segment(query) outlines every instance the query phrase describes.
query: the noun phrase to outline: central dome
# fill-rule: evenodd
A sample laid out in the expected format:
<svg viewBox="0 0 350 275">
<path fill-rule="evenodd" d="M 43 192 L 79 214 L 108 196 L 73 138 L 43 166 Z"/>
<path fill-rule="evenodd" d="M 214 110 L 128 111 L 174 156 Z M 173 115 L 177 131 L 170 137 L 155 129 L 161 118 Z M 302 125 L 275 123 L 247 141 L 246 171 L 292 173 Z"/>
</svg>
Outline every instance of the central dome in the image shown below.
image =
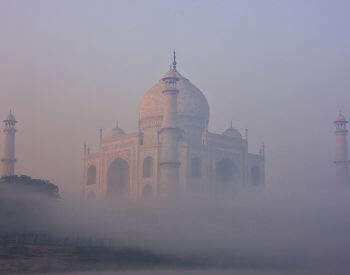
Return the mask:
<svg viewBox="0 0 350 275">
<path fill-rule="evenodd" d="M 202 92 L 187 79 L 180 74 L 174 67 L 165 74 L 163 78 L 157 82 L 154 86 L 149 89 L 143 97 L 140 103 L 139 110 L 139 117 L 141 126 L 144 124 L 150 124 L 146 122 L 153 122 L 152 125 L 159 125 L 162 119 L 163 111 L 163 96 L 162 91 L 165 89 L 166 85 L 162 79 L 169 76 L 174 76 L 178 78 L 176 85 L 176 87 L 179 91 L 177 99 L 177 113 L 180 124 L 184 125 L 188 121 L 192 121 L 188 124 L 195 124 L 194 126 L 204 127 L 209 121 L 209 106 L 207 101 Z"/>
</svg>

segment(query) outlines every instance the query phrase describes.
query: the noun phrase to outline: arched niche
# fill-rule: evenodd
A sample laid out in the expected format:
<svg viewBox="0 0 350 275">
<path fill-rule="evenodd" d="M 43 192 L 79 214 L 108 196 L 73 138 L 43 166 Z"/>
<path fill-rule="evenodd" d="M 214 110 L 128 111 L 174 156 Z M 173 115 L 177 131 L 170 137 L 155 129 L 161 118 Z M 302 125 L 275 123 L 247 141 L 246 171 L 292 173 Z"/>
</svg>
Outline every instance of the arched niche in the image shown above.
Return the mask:
<svg viewBox="0 0 350 275">
<path fill-rule="evenodd" d="M 151 178 L 153 175 L 153 161 L 152 157 L 148 156 L 144 159 L 143 164 L 143 177 L 146 178 Z"/>
<path fill-rule="evenodd" d="M 121 158 L 116 158 L 110 165 L 108 169 L 107 176 L 107 197 L 127 197 L 129 193 L 130 179 L 129 167 L 128 162 Z"/>
<path fill-rule="evenodd" d="M 87 185 L 91 185 L 96 184 L 96 167 L 94 165 L 90 165 L 87 172 Z"/>
</svg>

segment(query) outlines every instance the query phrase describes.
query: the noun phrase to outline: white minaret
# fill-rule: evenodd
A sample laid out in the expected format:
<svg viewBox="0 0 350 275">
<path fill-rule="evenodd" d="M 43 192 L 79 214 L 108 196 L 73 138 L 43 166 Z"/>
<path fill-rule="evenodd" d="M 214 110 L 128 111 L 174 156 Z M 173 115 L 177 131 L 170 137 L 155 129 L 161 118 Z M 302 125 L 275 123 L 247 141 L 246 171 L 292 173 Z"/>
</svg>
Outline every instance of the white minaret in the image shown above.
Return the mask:
<svg viewBox="0 0 350 275">
<path fill-rule="evenodd" d="M 335 134 L 336 136 L 336 153 L 335 157 L 336 177 L 336 184 L 349 184 L 349 162 L 348 155 L 347 136 L 347 132 L 346 125 L 348 121 L 345 118 L 340 112 L 338 117 L 334 123 L 336 126 Z"/>
<path fill-rule="evenodd" d="M 178 142 L 182 132 L 182 130 L 177 127 L 177 96 L 179 91 L 176 87 L 176 82 L 179 80 L 177 76 L 175 50 L 174 53 L 174 59 L 172 68 L 162 80 L 165 84 L 165 88 L 162 92 L 163 98 L 163 117 L 162 126 L 159 132 L 161 147 L 160 145 L 159 166 L 160 171 L 159 180 L 159 186 L 158 190 L 161 195 L 167 195 L 179 191 L 179 171 L 180 163 L 178 153 Z"/>
<path fill-rule="evenodd" d="M 15 126 L 16 122 L 17 122 L 10 109 L 10 113 L 4 121 L 5 126 L 3 130 L 4 134 L 3 149 L 3 153 L 1 161 L 2 163 L 2 167 L 1 176 L 7 176 L 14 175 L 15 171 L 15 161 L 16 163 L 15 154 L 15 135 L 16 131 Z"/>
</svg>

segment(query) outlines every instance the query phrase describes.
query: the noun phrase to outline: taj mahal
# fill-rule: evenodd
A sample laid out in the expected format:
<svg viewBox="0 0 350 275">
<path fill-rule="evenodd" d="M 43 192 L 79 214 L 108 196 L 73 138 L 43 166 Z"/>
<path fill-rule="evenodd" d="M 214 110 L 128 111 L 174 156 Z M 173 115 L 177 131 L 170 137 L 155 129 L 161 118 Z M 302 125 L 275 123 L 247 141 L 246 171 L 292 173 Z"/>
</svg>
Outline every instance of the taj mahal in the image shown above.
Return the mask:
<svg viewBox="0 0 350 275">
<path fill-rule="evenodd" d="M 85 198 L 120 198 L 135 199 L 154 196 L 167 196 L 173 194 L 189 192 L 223 192 L 227 193 L 235 191 L 237 187 L 248 186 L 265 186 L 265 148 L 261 147 L 258 154 L 248 153 L 248 133 L 246 129 L 244 138 L 232 125 L 221 134 L 208 131 L 209 113 L 209 105 L 203 93 L 178 71 L 175 53 L 170 70 L 146 92 L 139 105 L 139 120 L 137 132 L 127 133 L 117 125 L 104 137 L 100 129 L 100 142 L 97 152 L 91 152 L 88 146 L 84 144 L 83 173 L 83 191 Z M 341 111 L 334 122 L 335 126 L 335 182 L 340 186 L 350 184 L 350 162 L 348 152 L 347 120 Z M 1 165 L 1 177 L 5 177 L 15 175 L 15 164 L 17 160 L 15 156 L 15 138 L 17 121 L 11 110 L 3 122 L 2 154 L 0 159 Z"/>
<path fill-rule="evenodd" d="M 208 130 L 209 114 L 209 104 L 201 90 L 178 72 L 175 51 L 173 61 L 168 72 L 144 94 L 139 105 L 139 116 L 138 131 L 133 133 L 127 133 L 117 125 L 104 137 L 100 131 L 100 142 L 98 152 L 91 152 L 85 144 L 84 151 L 84 172 L 83 181 L 85 197 L 90 198 L 116 197 L 121 198 L 140 198 L 144 196 L 160 196 L 183 192 L 227 192 L 232 191 L 238 186 L 246 185 L 263 186 L 265 179 L 264 154 L 263 146 L 258 154 L 248 153 L 248 133 L 246 129 L 245 138 L 232 126 L 222 133 L 213 133 Z"/>
</svg>

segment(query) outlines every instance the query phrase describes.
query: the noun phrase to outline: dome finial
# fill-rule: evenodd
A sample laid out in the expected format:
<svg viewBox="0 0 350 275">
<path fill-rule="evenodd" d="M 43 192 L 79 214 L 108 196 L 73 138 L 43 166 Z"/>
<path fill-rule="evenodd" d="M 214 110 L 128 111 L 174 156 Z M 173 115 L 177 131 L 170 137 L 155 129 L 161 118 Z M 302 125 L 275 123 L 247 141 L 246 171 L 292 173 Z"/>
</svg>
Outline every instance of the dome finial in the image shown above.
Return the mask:
<svg viewBox="0 0 350 275">
<path fill-rule="evenodd" d="M 173 61 L 172 65 L 174 66 L 172 68 L 175 72 L 176 70 L 176 64 L 177 66 L 176 57 L 176 52 L 174 48 L 173 55 Z"/>
</svg>

